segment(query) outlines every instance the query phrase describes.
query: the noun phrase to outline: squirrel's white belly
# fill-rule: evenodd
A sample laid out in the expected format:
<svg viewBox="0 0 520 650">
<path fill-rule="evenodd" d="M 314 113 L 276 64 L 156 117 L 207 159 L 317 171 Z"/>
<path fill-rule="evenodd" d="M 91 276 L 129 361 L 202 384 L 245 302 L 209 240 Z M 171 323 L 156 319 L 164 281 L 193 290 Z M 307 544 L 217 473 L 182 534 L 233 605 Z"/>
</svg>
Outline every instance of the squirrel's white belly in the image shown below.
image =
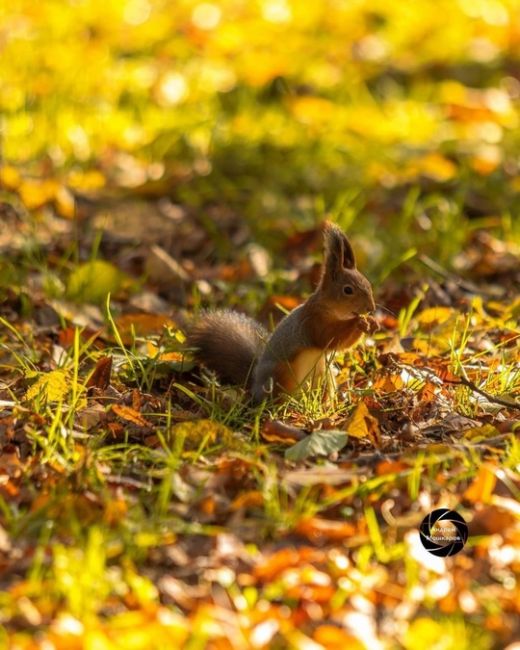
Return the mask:
<svg viewBox="0 0 520 650">
<path fill-rule="evenodd" d="M 317 385 L 326 372 L 326 366 L 327 360 L 324 351 L 318 348 L 308 348 L 297 354 L 290 364 L 295 383 L 297 385 L 301 385 L 309 383 L 314 387 Z"/>
</svg>

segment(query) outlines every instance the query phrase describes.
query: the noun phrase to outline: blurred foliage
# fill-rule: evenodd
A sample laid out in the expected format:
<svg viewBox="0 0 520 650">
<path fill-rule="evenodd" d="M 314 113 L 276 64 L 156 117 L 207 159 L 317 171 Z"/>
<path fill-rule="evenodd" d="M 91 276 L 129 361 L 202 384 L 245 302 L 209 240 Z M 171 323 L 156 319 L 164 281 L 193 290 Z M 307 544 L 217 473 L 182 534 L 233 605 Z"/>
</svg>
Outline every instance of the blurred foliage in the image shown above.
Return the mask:
<svg viewBox="0 0 520 650">
<path fill-rule="evenodd" d="M 467 216 L 492 217 L 504 237 L 516 236 L 509 214 L 518 210 L 520 1 L 468 0 L 405 3 L 330 0 L 318 3 L 281 0 L 208 2 L 143 0 L 48 0 L 39 4 L 28 0 L 10 0 L 0 8 L 0 27 L 4 158 L 41 176 L 63 174 L 68 185 L 86 192 L 105 185 L 146 186 L 158 195 L 167 190 L 179 202 L 197 207 L 218 203 L 240 212 L 253 223 L 263 220 L 259 229 L 277 229 L 296 220 L 311 226 L 325 212 L 370 236 L 380 233 L 381 222 L 396 221 L 402 226 L 396 233 L 404 251 L 417 240 L 434 241 L 446 260 L 451 259 L 450 241 L 459 246 L 461 238 L 449 239 L 452 232 L 468 225 Z M 416 182 L 426 191 L 412 198 L 413 236 L 409 238 L 410 216 L 399 188 L 406 190 Z M 369 219 L 351 224 L 360 212 Z"/>
</svg>

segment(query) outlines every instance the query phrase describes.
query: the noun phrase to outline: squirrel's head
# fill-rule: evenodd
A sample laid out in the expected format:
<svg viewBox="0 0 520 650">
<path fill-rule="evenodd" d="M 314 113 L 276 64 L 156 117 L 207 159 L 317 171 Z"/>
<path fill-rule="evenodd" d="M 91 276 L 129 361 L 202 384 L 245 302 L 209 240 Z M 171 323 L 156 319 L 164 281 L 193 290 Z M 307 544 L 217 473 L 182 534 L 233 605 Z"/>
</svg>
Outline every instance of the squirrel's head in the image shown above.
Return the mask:
<svg viewBox="0 0 520 650">
<path fill-rule="evenodd" d="M 351 245 L 348 239 L 338 226 L 327 221 L 324 228 L 325 256 L 319 290 L 321 299 L 326 303 L 327 307 L 339 319 L 346 319 L 359 314 L 365 314 L 375 310 L 375 305 L 371 285 L 367 278 L 357 270 L 355 256 Z"/>
</svg>

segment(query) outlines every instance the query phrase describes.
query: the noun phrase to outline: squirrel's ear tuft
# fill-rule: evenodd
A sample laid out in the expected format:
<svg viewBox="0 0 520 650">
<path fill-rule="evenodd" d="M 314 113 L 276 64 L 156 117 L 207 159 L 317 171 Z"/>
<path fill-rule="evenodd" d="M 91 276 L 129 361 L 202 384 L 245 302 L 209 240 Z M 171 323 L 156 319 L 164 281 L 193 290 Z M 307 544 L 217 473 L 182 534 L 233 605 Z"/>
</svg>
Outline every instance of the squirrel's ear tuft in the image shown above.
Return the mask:
<svg viewBox="0 0 520 650">
<path fill-rule="evenodd" d="M 354 252 L 348 239 L 338 226 L 332 223 L 327 221 L 324 225 L 325 253 L 325 271 L 327 275 L 332 278 L 342 269 L 355 269 L 356 263 Z"/>
</svg>

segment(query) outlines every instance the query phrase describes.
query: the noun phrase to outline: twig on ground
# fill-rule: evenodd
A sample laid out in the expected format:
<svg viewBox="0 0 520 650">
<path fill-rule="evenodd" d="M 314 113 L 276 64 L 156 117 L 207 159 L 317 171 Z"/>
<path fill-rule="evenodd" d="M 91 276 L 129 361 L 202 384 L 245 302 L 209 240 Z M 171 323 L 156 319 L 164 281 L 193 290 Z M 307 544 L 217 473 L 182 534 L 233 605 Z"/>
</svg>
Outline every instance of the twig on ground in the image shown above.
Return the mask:
<svg viewBox="0 0 520 650">
<path fill-rule="evenodd" d="M 508 400 L 495 396 L 480 388 L 472 381 L 464 377 L 458 377 L 457 380 L 451 380 L 445 379 L 444 382 L 453 385 L 463 385 L 471 389 L 472 391 L 477 393 L 484 397 L 490 402 L 501 405 L 505 407 L 520 410 L 520 404 L 512 400 Z"/>
</svg>

